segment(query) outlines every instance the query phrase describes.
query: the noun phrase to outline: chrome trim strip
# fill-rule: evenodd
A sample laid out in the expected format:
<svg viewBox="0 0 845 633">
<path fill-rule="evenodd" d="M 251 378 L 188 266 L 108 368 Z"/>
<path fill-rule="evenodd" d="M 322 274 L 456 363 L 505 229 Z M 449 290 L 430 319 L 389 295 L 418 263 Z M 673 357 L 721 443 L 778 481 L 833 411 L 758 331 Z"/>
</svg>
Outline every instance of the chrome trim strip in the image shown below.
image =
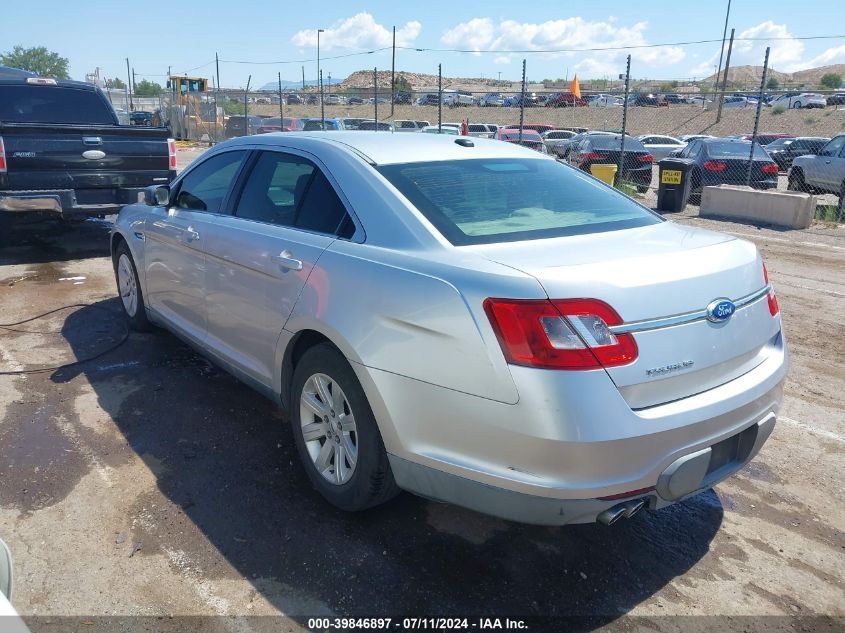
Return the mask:
<svg viewBox="0 0 845 633">
<path fill-rule="evenodd" d="M 662 318 L 637 321 L 608 327 L 613 334 L 620 334 L 633 333 L 665 328 L 707 319 L 707 311 L 706 309 Z M 748 306 L 766 296 L 772 288 L 769 284 L 757 291 L 734 301 L 737 310 Z"/>
</svg>

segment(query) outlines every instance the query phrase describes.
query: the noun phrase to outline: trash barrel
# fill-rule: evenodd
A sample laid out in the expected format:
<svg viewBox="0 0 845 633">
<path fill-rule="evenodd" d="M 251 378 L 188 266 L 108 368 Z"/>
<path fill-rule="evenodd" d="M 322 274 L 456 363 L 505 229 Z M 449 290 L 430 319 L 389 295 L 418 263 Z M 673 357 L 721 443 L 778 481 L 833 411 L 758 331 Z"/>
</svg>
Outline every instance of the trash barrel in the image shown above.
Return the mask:
<svg viewBox="0 0 845 633">
<path fill-rule="evenodd" d="M 617 173 L 617 165 L 613 164 L 592 164 L 590 167 L 590 171 L 593 176 L 611 186 L 614 186 L 616 171 Z"/>
<path fill-rule="evenodd" d="M 679 212 L 683 210 L 688 201 L 690 193 L 690 177 L 693 161 L 689 159 L 666 158 L 658 162 L 659 174 L 659 183 L 657 195 L 657 210 L 661 212 Z"/>
</svg>

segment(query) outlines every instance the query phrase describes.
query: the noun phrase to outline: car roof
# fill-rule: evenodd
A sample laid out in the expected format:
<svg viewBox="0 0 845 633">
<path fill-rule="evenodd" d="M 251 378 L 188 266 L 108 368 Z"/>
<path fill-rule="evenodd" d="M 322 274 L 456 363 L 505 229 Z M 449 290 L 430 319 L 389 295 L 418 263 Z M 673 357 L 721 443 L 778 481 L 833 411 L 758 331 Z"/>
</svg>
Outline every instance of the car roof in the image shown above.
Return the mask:
<svg viewBox="0 0 845 633">
<path fill-rule="evenodd" d="M 226 147 L 242 145 L 274 145 L 310 152 L 317 152 L 328 146 L 362 156 L 373 164 L 382 165 L 412 162 L 429 162 L 446 160 L 537 157 L 533 151 L 496 140 L 479 138 L 457 137 L 453 135 L 423 134 L 395 134 L 390 132 L 344 131 L 318 131 L 314 132 L 296 132 L 274 133 L 236 138 L 225 142 Z"/>
</svg>

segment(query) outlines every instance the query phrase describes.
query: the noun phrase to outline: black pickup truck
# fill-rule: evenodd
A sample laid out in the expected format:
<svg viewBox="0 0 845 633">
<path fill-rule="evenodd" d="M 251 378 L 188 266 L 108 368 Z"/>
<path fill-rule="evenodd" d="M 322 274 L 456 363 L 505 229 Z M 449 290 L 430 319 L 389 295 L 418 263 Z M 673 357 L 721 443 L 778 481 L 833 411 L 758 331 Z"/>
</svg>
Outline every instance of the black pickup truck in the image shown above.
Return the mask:
<svg viewBox="0 0 845 633">
<path fill-rule="evenodd" d="M 88 83 L 29 77 L 0 79 L 0 214 L 30 212 L 55 214 L 64 219 L 79 219 L 116 213 L 122 205 L 137 202 L 139 193 L 147 186 L 169 183 L 176 175 L 175 142 L 170 138 L 168 128 L 120 126 L 115 112 L 104 93 L 98 88 Z"/>
</svg>

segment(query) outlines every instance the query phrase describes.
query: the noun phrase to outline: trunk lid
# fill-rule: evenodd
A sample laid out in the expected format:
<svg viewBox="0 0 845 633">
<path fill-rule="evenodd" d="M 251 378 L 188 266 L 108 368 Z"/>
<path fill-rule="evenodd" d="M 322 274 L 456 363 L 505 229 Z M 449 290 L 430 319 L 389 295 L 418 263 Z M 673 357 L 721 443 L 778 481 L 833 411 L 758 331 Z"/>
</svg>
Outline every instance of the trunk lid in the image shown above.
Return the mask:
<svg viewBox="0 0 845 633">
<path fill-rule="evenodd" d="M 553 239 L 485 245 L 471 248 L 491 260 L 535 276 L 552 299 L 591 298 L 603 300 L 618 312 L 625 324 L 703 312 L 714 299 L 727 298 L 734 301 L 754 295 L 765 287 L 761 261 L 754 244 L 714 232 L 664 222 L 640 228 Z M 765 360 L 780 329 L 779 320 L 771 316 L 765 295 L 738 309 L 729 320 L 715 324 L 702 317 L 675 325 L 632 333 L 640 353 L 633 363 L 606 370 L 632 409 L 641 409 L 699 393 L 739 377 Z"/>
</svg>

